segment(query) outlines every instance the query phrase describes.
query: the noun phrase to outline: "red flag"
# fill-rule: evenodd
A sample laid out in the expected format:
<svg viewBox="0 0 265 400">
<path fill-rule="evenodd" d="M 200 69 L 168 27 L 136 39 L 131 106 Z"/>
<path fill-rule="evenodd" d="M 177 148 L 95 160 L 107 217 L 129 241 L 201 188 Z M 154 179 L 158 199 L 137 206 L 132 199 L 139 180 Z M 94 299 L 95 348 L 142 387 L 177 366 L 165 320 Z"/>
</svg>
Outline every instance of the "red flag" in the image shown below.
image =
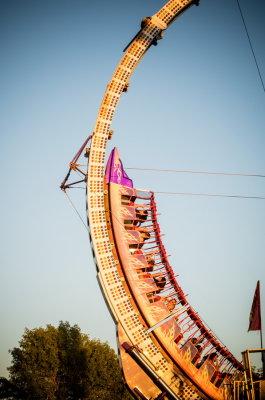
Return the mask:
<svg viewBox="0 0 265 400">
<path fill-rule="evenodd" d="M 260 295 L 260 281 L 258 281 L 254 295 L 252 306 L 249 319 L 249 326 L 248 331 L 252 331 L 261 330 L 261 314 Z"/>
</svg>

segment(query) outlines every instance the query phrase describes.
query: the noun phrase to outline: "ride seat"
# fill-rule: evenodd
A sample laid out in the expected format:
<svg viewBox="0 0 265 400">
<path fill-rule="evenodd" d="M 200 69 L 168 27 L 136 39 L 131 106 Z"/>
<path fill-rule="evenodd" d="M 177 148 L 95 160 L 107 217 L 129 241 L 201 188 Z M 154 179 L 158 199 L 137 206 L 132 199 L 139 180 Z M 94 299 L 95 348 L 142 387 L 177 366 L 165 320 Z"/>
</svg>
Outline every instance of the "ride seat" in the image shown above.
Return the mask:
<svg viewBox="0 0 265 400">
<path fill-rule="evenodd" d="M 135 208 L 132 206 L 122 206 L 120 210 L 120 213 L 122 217 L 124 220 L 124 223 L 126 223 L 125 221 L 131 221 L 131 224 L 133 224 L 133 222 L 136 218 Z"/>
<path fill-rule="evenodd" d="M 182 354 L 183 358 L 187 361 L 192 361 L 192 360 L 198 352 L 198 350 L 192 343 L 188 341 L 188 342 L 184 343 L 186 344 L 182 347 Z"/>
<path fill-rule="evenodd" d="M 183 336 L 181 332 L 181 329 L 177 322 L 173 319 L 171 319 L 163 324 L 162 326 L 161 324 L 161 330 L 164 335 L 171 341 L 175 341 L 177 337 L 178 337 L 181 335 Z"/>
<path fill-rule="evenodd" d="M 214 374 L 216 370 L 214 366 L 208 361 L 204 361 L 202 365 L 199 367 L 199 371 L 200 373 L 204 378 L 205 379 L 210 380 Z"/>
<path fill-rule="evenodd" d="M 139 290 L 143 293 L 147 293 L 154 292 L 157 288 L 154 282 L 153 278 L 148 278 L 140 279 L 139 277 L 139 280 L 135 282 L 137 282 L 137 286 Z"/>
<path fill-rule="evenodd" d="M 126 186 L 120 186 L 120 192 L 121 196 L 131 197 L 136 198 L 136 192 L 135 188 L 131 188 Z"/>
<path fill-rule="evenodd" d="M 130 258 L 130 264 L 136 269 L 144 271 L 145 269 L 148 273 L 148 268 L 150 268 L 148 264 L 144 255 L 142 254 L 132 254 Z M 151 269 L 150 270 L 151 272 Z"/>
<path fill-rule="evenodd" d="M 125 239 L 128 244 L 128 245 L 137 244 L 141 243 L 141 237 L 139 232 L 135 230 L 126 230 L 124 236 L 125 234 Z"/>
</svg>

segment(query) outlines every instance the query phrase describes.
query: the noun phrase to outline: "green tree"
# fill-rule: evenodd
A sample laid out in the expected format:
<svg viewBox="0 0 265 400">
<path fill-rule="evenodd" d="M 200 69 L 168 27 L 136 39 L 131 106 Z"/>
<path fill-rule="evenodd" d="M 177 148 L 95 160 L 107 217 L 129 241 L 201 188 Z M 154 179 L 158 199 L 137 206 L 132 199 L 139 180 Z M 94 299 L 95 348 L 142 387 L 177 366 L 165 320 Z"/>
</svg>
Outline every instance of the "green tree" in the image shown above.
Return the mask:
<svg viewBox="0 0 265 400">
<path fill-rule="evenodd" d="M 8 369 L 10 375 L 9 380 L 0 377 L 0 399 L 19 400 L 112 400 L 127 400 L 131 399 L 123 383 L 117 357 L 114 351 L 107 343 L 103 343 L 98 340 L 90 340 L 88 336 L 80 332 L 80 328 L 76 325 L 72 326 L 67 322 L 60 322 L 58 328 L 48 325 L 44 328 L 37 328 L 32 330 L 26 329 L 18 346 L 11 350 L 12 360 L 11 365 Z"/>
</svg>

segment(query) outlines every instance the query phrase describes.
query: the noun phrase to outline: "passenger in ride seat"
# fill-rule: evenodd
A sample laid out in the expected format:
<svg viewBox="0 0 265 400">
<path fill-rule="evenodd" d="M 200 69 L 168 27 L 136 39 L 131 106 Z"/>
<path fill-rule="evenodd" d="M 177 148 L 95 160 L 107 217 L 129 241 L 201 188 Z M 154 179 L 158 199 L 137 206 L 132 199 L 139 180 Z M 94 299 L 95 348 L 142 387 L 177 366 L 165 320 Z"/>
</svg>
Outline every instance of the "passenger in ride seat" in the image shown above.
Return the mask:
<svg viewBox="0 0 265 400">
<path fill-rule="evenodd" d="M 147 268 L 144 269 L 139 271 L 139 278 L 142 279 L 152 278 L 157 287 L 157 289 L 152 293 L 157 294 L 164 288 L 164 287 L 166 283 L 166 278 L 162 275 L 164 274 L 160 273 L 150 274 L 147 270 Z"/>
<path fill-rule="evenodd" d="M 169 311 L 173 311 L 177 303 L 176 299 L 173 299 L 175 298 L 169 300 L 167 297 L 163 297 L 165 298 L 162 298 L 164 302 L 165 302 L 167 307 Z"/>
<path fill-rule="evenodd" d="M 136 198 L 135 197 L 135 196 L 122 195 L 121 198 L 121 204 L 127 206 L 135 206 L 135 202 L 134 204 Z"/>
<path fill-rule="evenodd" d="M 218 356 L 216 352 L 214 352 L 210 354 L 204 356 L 199 364 L 196 365 L 197 368 L 200 368 L 205 361 L 207 361 L 215 368 L 216 368 L 219 366 L 216 364 L 218 360 Z"/>
<path fill-rule="evenodd" d="M 150 257 L 146 257 L 146 259 L 148 266 L 145 270 L 148 272 L 154 271 L 153 270 L 155 264 L 155 260 Z"/>
<path fill-rule="evenodd" d="M 145 228 L 142 228 L 136 227 L 134 229 L 136 230 L 140 233 L 141 241 L 145 242 L 144 241 L 149 239 L 150 237 L 151 236 L 149 231 Z"/>
<path fill-rule="evenodd" d="M 145 258 L 148 265 L 146 268 L 142 268 L 142 271 L 145 272 L 152 272 L 155 264 L 155 261 L 153 257 L 153 253 L 145 255 Z M 134 247 L 133 249 L 131 246 L 136 246 L 138 245 L 130 245 L 130 250 L 131 254 L 134 255 L 144 255 L 143 251 L 139 248 L 134 249 L 136 248 Z"/>
<path fill-rule="evenodd" d="M 145 257 L 147 262 L 150 267 L 152 267 L 151 272 L 153 269 L 154 264 L 155 266 L 155 260 L 154 258 L 155 252 L 151 252 L 153 253 L 146 254 Z"/>
<path fill-rule="evenodd" d="M 150 233 L 147 228 L 143 228 L 133 225 L 129 227 L 128 226 L 128 230 L 134 230 L 139 232 L 140 234 L 141 240 L 143 241 L 149 239 L 151 235 L 150 234 Z"/>
<path fill-rule="evenodd" d="M 149 297 L 149 302 L 152 303 L 159 301 L 163 301 L 167 307 L 169 311 L 173 311 L 177 303 L 176 299 L 170 299 L 167 297 L 163 297 L 153 294 L 155 293 L 149 293 L 151 294 L 147 294 L 148 299 Z"/>
<path fill-rule="evenodd" d="M 139 210 L 140 209 L 136 208 L 136 218 L 138 218 L 134 221 L 134 225 L 139 226 L 145 221 L 147 220 L 148 214 L 148 210 L 143 209 Z"/>
<path fill-rule="evenodd" d="M 198 361 L 203 350 L 202 346 L 200 344 L 200 340 L 199 340 L 196 338 L 192 338 L 187 342 L 190 342 L 196 347 L 197 351 L 197 352 L 192 359 L 191 363 L 194 364 Z"/>
<path fill-rule="evenodd" d="M 136 210 L 136 219 L 134 220 L 124 220 L 125 228 L 125 229 L 129 230 L 133 230 L 140 226 L 147 218 L 148 216 L 148 211 L 146 210 Z"/>
<path fill-rule="evenodd" d="M 146 228 L 142 228 L 132 225 L 134 226 L 129 226 L 128 224 L 127 228 L 125 224 L 125 229 L 129 231 L 135 230 L 133 231 L 138 231 L 140 235 L 140 243 L 136 244 L 130 244 L 129 247 L 131 252 L 131 249 L 140 249 L 143 245 L 145 241 L 149 239 L 151 235 L 147 229 Z"/>
<path fill-rule="evenodd" d="M 156 292 L 157 293 L 161 292 L 163 288 L 164 288 L 166 283 L 166 279 L 164 275 L 163 277 L 163 274 L 159 273 L 153 275 L 156 286 L 159 288 Z"/>
<path fill-rule="evenodd" d="M 218 356 L 216 352 L 211 353 L 208 357 L 207 360 L 208 361 L 216 368 L 217 366 Z"/>
</svg>

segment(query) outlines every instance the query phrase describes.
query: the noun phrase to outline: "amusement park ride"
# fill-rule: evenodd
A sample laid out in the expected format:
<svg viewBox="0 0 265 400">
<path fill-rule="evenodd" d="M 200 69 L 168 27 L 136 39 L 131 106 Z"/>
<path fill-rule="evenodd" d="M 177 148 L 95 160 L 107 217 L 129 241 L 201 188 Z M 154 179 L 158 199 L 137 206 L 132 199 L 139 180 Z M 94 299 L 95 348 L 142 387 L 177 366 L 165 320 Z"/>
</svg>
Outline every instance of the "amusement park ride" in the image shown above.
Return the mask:
<svg viewBox="0 0 265 400">
<path fill-rule="evenodd" d="M 264 381 L 254 382 L 249 361 L 249 351 L 243 353 L 243 364 L 237 360 L 202 321 L 197 313 L 190 305 L 177 281 L 163 245 L 157 217 L 157 210 L 154 195 L 151 191 L 136 190 L 132 181 L 124 171 L 117 149 L 113 149 L 105 167 L 106 147 L 113 133 L 110 129 L 114 113 L 122 93 L 128 91 L 129 79 L 137 65 L 151 45 L 156 45 L 169 25 L 192 5 L 198 5 L 198 0 L 170 0 L 155 15 L 142 19 L 140 30 L 126 48 L 123 56 L 108 85 L 99 110 L 94 129 L 93 135 L 88 138 L 70 164 L 70 169 L 61 186 L 64 191 L 83 180 L 87 185 L 87 210 L 89 235 L 99 283 L 104 297 L 117 328 L 120 358 L 125 381 L 135 399 L 146 400 L 212 399 L 219 400 L 246 399 L 250 400 L 264 398 Z M 84 151 L 88 161 L 88 170 L 84 172 L 77 160 Z M 82 174 L 82 179 L 77 182 L 67 183 L 72 170 Z"/>
</svg>

